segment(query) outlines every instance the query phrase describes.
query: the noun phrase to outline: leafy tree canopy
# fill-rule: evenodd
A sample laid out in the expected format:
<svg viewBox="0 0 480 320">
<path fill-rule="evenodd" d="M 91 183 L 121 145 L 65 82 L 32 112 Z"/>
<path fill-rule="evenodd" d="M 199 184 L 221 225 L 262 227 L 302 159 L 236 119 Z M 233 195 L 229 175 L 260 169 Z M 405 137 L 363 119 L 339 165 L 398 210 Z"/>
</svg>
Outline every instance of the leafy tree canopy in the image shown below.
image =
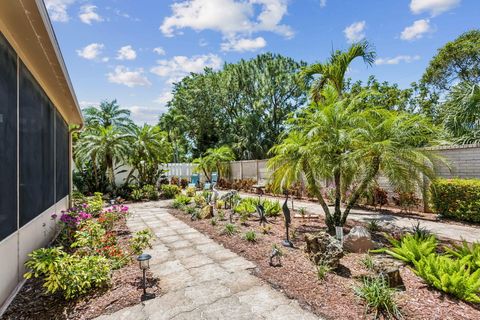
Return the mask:
<svg viewBox="0 0 480 320">
<path fill-rule="evenodd" d="M 453 41 L 449 42 L 439 49 L 437 54 L 430 62 L 422 78 L 422 82 L 432 86 L 440 91 L 447 90 L 455 83 L 459 82 L 480 83 L 480 30 L 471 30 L 461 35 Z"/>
</svg>

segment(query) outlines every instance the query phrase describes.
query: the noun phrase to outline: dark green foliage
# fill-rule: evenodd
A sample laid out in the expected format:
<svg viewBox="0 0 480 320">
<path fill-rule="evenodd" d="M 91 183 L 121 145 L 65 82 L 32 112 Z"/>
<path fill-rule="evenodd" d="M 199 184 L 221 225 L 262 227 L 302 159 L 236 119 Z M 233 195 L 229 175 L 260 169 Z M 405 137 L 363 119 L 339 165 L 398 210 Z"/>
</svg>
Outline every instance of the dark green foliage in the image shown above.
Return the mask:
<svg viewBox="0 0 480 320">
<path fill-rule="evenodd" d="M 280 55 L 264 53 L 250 60 L 241 60 L 234 64 L 226 64 L 223 69 L 217 72 L 207 68 L 202 74 L 191 74 L 174 85 L 173 91 L 174 97 L 169 103 L 170 109 L 160 117 L 160 125 L 163 130 L 170 132 L 171 140 L 178 152 L 191 153 L 194 158 L 198 158 L 210 148 L 215 148 L 225 145 L 230 146 L 238 159 L 261 159 L 266 157 L 267 153 L 285 127 L 284 121 L 288 114 L 304 104 L 307 97 L 299 82 L 297 73 L 304 64 Z M 177 133 L 172 125 L 172 121 L 181 126 Z"/>
<path fill-rule="evenodd" d="M 480 222 L 480 179 L 436 179 L 431 186 L 431 198 L 433 209 L 436 213 L 448 218 L 464 221 L 476 222 Z"/>
<path fill-rule="evenodd" d="M 394 299 L 394 295 L 396 290 L 389 287 L 388 280 L 381 276 L 374 278 L 364 278 L 363 283 L 360 287 L 355 287 L 355 294 L 366 302 L 366 312 L 374 312 L 374 318 L 377 319 L 379 315 L 383 315 L 386 318 L 394 318 L 399 319 L 403 317 Z"/>
<path fill-rule="evenodd" d="M 466 81 L 472 83 L 480 83 L 480 30 L 472 30 L 464 33 L 454 40 L 449 42 L 439 49 L 437 54 L 430 62 L 422 78 L 422 82 L 432 86 L 440 90 L 448 90 L 453 83 Z"/>
<path fill-rule="evenodd" d="M 188 205 L 191 201 L 191 198 L 185 195 L 181 194 L 180 194 L 176 196 L 173 202 L 173 207 L 178 209 Z"/>
</svg>

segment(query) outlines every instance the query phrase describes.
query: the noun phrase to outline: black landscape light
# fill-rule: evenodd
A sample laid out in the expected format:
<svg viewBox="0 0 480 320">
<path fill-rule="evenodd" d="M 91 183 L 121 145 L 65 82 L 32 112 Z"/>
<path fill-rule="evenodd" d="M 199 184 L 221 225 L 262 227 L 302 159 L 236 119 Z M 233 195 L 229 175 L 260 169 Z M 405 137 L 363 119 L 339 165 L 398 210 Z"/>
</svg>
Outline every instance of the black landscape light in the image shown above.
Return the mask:
<svg viewBox="0 0 480 320">
<path fill-rule="evenodd" d="M 146 270 L 149 269 L 149 261 L 152 257 L 148 254 L 142 254 L 137 257 L 137 261 L 139 262 L 139 266 L 142 271 L 143 271 L 143 294 L 141 298 L 142 301 L 148 300 L 154 298 L 156 294 L 147 294 L 146 289 Z"/>
</svg>

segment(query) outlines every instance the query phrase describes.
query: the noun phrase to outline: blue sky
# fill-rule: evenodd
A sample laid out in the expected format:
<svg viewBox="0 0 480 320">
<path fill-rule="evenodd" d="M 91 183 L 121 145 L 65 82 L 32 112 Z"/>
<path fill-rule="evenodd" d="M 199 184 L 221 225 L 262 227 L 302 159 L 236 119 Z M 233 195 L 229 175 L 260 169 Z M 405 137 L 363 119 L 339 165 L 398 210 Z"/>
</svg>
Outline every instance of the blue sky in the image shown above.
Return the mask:
<svg viewBox="0 0 480 320">
<path fill-rule="evenodd" d="M 408 87 L 410 83 L 419 79 L 428 63 L 440 46 L 468 30 L 480 27 L 480 1 L 474 0 L 209 0 L 44 0 L 48 10 L 81 107 L 98 104 L 102 100 L 116 98 L 121 105 L 131 110 L 136 123 L 157 123 L 158 115 L 166 110 L 165 104 L 171 97 L 171 84 L 190 72 L 200 72 L 206 66 L 219 70 L 224 62 L 234 62 L 242 58 L 248 59 L 262 52 L 274 52 L 311 63 L 327 59 L 332 49 L 344 49 L 353 41 L 367 39 L 375 46 L 378 58 L 374 66 L 367 68 L 360 62 L 354 62 L 348 75 L 354 80 L 364 80 L 373 74 L 380 80 L 398 83 L 402 87 Z"/>
</svg>

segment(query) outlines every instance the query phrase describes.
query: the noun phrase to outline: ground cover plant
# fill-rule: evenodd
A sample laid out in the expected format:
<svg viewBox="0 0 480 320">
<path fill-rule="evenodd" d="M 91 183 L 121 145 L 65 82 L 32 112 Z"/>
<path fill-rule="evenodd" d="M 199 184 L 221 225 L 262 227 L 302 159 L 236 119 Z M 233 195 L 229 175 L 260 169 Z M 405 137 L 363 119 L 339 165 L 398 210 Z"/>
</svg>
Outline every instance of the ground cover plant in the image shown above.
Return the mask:
<svg viewBox="0 0 480 320">
<path fill-rule="evenodd" d="M 18 317 L 41 319 L 52 319 L 63 313 L 72 319 L 89 319 L 106 312 L 113 312 L 121 308 L 138 303 L 142 291 L 140 285 L 141 273 L 135 260 L 136 256 L 152 245 L 153 234 L 147 229 L 131 234 L 125 223 L 130 208 L 124 205 L 112 205 L 104 207 L 101 193 L 91 198 L 85 198 L 86 202 L 64 211 L 58 216 L 51 216 L 57 223 L 56 227 L 60 234 L 50 247 L 38 249 L 29 254 L 29 258 L 25 265 L 27 271 L 24 276 L 28 280 L 6 312 L 4 318 L 11 319 Z M 149 273 L 151 290 L 158 292 L 157 280 Z"/>
</svg>

